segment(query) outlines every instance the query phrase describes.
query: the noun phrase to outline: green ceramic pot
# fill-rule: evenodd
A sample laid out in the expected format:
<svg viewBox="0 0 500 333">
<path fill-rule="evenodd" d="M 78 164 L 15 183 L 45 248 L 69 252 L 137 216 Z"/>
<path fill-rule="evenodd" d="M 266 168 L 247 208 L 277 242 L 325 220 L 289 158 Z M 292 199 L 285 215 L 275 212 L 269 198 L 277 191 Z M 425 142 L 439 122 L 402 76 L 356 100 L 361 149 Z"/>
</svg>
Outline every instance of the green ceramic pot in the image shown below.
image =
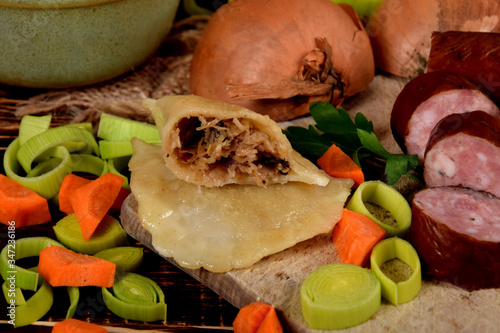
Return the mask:
<svg viewBox="0 0 500 333">
<path fill-rule="evenodd" d="M 144 61 L 155 51 L 171 29 L 180 0 L 0 0 L 0 26 L 2 30 L 0 37 L 0 83 L 19 86 L 42 88 L 65 88 L 90 84 L 106 80 L 127 72 Z"/>
</svg>

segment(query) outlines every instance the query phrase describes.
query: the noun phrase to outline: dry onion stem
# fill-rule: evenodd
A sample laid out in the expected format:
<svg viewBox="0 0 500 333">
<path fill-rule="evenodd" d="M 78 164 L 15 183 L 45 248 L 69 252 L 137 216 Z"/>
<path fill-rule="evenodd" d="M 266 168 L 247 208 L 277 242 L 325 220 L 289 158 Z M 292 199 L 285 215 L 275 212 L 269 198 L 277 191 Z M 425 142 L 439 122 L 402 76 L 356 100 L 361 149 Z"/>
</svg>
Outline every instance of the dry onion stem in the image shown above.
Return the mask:
<svg viewBox="0 0 500 333">
<path fill-rule="evenodd" d="M 194 94 L 243 106 L 268 116 L 277 121 L 289 120 L 309 112 L 309 102 L 316 100 L 329 101 L 339 106 L 345 99 L 363 90 L 374 78 L 374 59 L 368 36 L 351 7 L 337 5 L 328 0 L 276 0 L 272 1 L 258 0 L 236 0 L 220 7 L 210 19 L 194 52 L 190 74 L 190 91 Z"/>
<path fill-rule="evenodd" d="M 282 80 L 276 83 L 269 83 L 265 82 L 259 83 L 228 84 L 228 95 L 232 98 L 238 100 L 270 98 L 291 98 L 298 95 L 325 95 L 330 94 L 332 90 L 339 94 L 333 99 L 338 99 L 343 93 L 343 83 L 339 75 L 335 73 L 332 62 L 332 50 L 326 39 L 316 38 L 317 47 L 303 58 L 301 67 L 295 76 L 287 80 Z"/>
</svg>

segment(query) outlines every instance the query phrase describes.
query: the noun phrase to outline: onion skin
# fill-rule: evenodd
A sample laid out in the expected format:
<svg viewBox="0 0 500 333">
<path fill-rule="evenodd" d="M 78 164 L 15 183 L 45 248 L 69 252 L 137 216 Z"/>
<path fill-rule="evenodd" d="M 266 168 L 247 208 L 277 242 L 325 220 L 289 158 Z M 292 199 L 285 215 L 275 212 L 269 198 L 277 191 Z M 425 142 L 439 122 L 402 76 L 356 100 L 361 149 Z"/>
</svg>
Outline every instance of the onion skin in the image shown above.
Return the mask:
<svg viewBox="0 0 500 333">
<path fill-rule="evenodd" d="M 194 52 L 190 72 L 190 93 L 239 105 L 254 111 L 269 115 L 274 121 L 283 121 L 309 113 L 309 103 L 313 101 L 329 101 L 338 107 L 345 99 L 363 90 L 373 80 L 375 69 L 371 45 L 367 34 L 351 7 L 337 5 L 329 0 L 236 0 L 223 5 L 211 16 Z M 333 67 L 334 75 L 325 71 L 318 74 L 321 83 L 296 79 L 303 60 L 308 54 L 311 59 L 321 63 L 322 57 Z M 244 94 L 236 89 L 246 87 L 259 92 L 255 94 Z"/>
<path fill-rule="evenodd" d="M 487 0 L 477 1 L 472 4 L 470 0 L 384 0 L 371 17 L 367 23 L 366 28 L 373 46 L 376 67 L 384 71 L 398 76 L 412 78 L 425 71 L 431 45 L 431 36 L 434 31 L 446 31 L 450 30 L 467 31 L 500 32 L 500 2 L 496 0 Z"/>
</svg>

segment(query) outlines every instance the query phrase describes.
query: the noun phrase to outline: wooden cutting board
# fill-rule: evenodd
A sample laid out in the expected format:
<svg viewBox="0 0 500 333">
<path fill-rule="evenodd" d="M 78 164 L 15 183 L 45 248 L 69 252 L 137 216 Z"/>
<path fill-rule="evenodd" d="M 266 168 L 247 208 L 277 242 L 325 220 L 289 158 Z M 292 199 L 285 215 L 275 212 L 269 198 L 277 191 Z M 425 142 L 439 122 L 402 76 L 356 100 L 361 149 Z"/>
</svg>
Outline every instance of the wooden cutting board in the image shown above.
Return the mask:
<svg viewBox="0 0 500 333">
<path fill-rule="evenodd" d="M 308 274 L 320 266 L 340 261 L 329 234 L 324 234 L 298 244 L 293 247 L 265 258 L 249 268 L 236 270 L 225 273 L 213 273 L 203 269 L 186 269 L 179 266 L 171 257 L 166 259 L 225 298 L 230 303 L 239 308 L 255 301 L 261 301 L 275 305 L 287 332 L 310 332 L 301 314 L 300 297 L 300 285 Z M 425 280 L 417 297 L 409 303 L 395 306 L 383 300 L 381 308 L 369 321 L 344 331 L 351 332 L 371 332 L 386 331 L 409 332 L 428 332 L 432 331 L 447 332 L 498 332 L 500 325 L 500 289 L 489 289 L 470 292 L 447 283 Z M 399 79 L 377 76 L 370 86 L 361 94 L 343 106 L 350 112 L 362 112 L 368 119 L 373 121 L 375 130 L 382 143 L 389 150 L 395 153 L 399 150 L 390 132 L 389 117 L 393 102 L 402 88 L 405 82 Z M 151 235 L 142 226 L 137 214 L 137 202 L 131 194 L 123 204 L 121 214 L 121 222 L 128 234 L 152 250 L 156 252 L 151 243 Z M 310 120 L 306 118 L 283 125 L 300 124 L 306 125 Z"/>
</svg>

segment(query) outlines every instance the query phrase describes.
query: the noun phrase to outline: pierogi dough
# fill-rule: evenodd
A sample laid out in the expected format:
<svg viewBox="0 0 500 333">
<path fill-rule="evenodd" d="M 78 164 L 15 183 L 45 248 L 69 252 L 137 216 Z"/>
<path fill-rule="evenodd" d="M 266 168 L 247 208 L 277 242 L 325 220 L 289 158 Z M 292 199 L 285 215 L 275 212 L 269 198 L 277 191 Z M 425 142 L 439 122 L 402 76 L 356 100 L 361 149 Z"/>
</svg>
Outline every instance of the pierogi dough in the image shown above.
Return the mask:
<svg viewBox="0 0 500 333">
<path fill-rule="evenodd" d="M 224 272 L 237 268 L 244 268 L 250 266 L 265 256 L 276 253 L 319 234 L 329 232 L 340 218 L 344 204 L 350 192 L 352 180 L 331 178 L 326 186 L 312 185 L 300 182 L 289 182 L 285 184 L 272 184 L 265 187 L 250 185 L 228 185 L 220 187 L 207 187 L 192 184 L 177 178 L 165 165 L 160 147 L 148 144 L 138 139 L 132 139 L 134 153 L 129 164 L 131 175 L 131 190 L 138 203 L 138 215 L 142 225 L 152 236 L 152 246 L 162 256 L 172 258 L 181 266 L 193 269 L 202 267 L 212 272 Z"/>
<path fill-rule="evenodd" d="M 178 178 L 194 184 L 215 187 L 230 184 L 247 184 L 266 185 L 274 183 L 285 183 L 289 181 L 297 181 L 324 186 L 329 180 L 325 173 L 295 151 L 277 123 L 267 117 L 239 106 L 191 95 L 170 95 L 157 100 L 147 99 L 142 102 L 152 112 L 162 140 L 162 147 L 166 165 Z"/>
</svg>

